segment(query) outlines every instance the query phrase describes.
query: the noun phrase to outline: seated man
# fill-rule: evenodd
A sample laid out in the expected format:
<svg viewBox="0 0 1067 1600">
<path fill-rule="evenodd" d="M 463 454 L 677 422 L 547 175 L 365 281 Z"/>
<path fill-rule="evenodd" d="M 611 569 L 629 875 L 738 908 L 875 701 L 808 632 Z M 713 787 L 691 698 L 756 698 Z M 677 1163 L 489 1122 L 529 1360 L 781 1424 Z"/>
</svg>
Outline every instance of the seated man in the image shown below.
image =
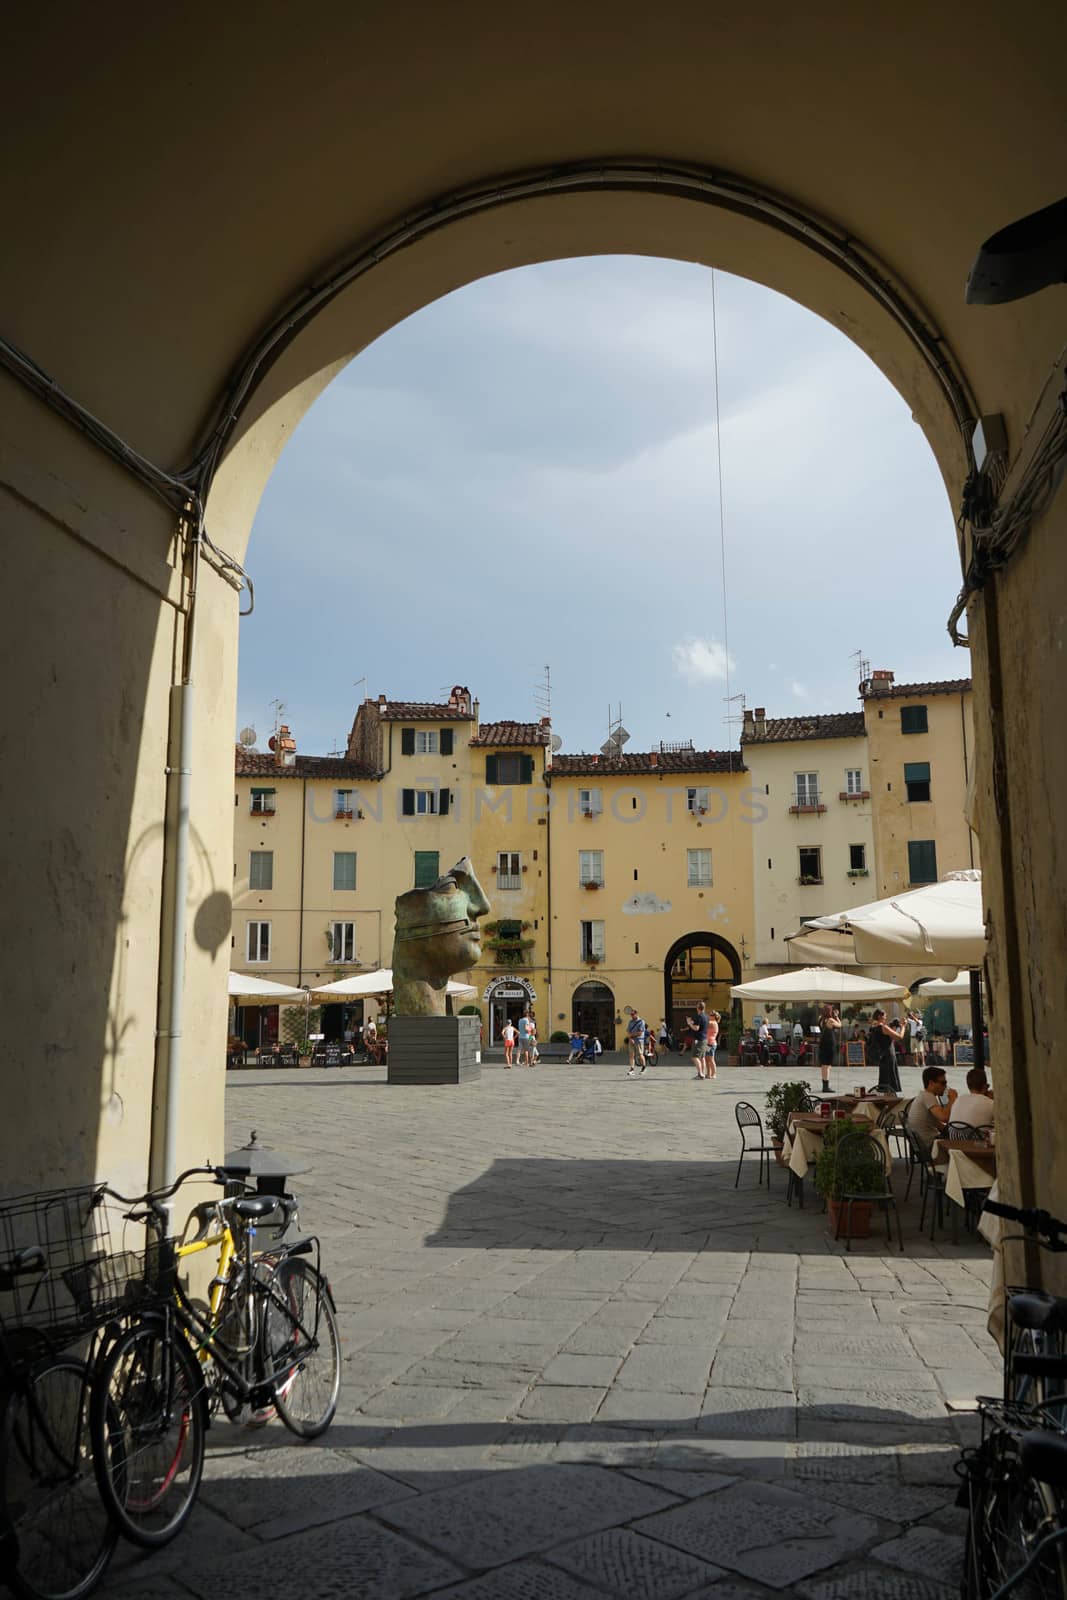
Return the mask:
<svg viewBox="0 0 1067 1600">
<path fill-rule="evenodd" d="M 575 1030 L 571 1034 L 569 1043 L 570 1049 L 570 1053 L 568 1057 L 568 1062 L 575 1062 L 579 1060 L 583 1052 L 585 1043 L 584 1036 Z"/>
<path fill-rule="evenodd" d="M 923 1089 L 912 1099 L 907 1115 L 907 1126 L 928 1150 L 941 1133 L 948 1122 L 955 1119 L 954 1104 L 957 1099 L 957 1090 L 948 1088 L 945 1067 L 934 1065 L 923 1069 Z M 942 1097 L 946 1097 L 948 1103 L 942 1103 Z"/>
<path fill-rule="evenodd" d="M 951 1121 L 966 1123 L 978 1129 L 992 1126 L 994 1119 L 994 1108 L 993 1093 L 982 1067 L 973 1067 L 966 1075 L 967 1093 L 958 1097 L 953 1108 Z"/>
</svg>

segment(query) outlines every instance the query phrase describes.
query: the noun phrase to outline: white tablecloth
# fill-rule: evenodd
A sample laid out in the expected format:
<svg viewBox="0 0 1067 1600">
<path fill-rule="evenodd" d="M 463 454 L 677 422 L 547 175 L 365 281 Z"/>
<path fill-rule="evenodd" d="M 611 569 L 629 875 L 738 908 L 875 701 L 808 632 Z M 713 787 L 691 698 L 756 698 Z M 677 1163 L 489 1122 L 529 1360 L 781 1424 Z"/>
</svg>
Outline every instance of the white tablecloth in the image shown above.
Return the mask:
<svg viewBox="0 0 1067 1600">
<path fill-rule="evenodd" d="M 783 1154 L 790 1170 L 802 1180 L 807 1174 L 809 1166 L 815 1162 L 823 1145 L 823 1131 L 805 1125 L 793 1129 L 792 1135 L 788 1134 L 783 1142 Z M 870 1136 L 882 1146 L 887 1158 L 887 1169 L 891 1169 L 891 1155 L 885 1133 L 878 1128 L 870 1131 Z"/>
<path fill-rule="evenodd" d="M 964 1191 L 968 1189 L 989 1189 L 995 1181 L 995 1165 L 981 1160 L 967 1153 L 953 1149 L 950 1143 L 942 1143 L 942 1149 L 947 1156 L 948 1166 L 945 1182 L 945 1192 L 947 1197 L 961 1207 L 964 1207 Z"/>
</svg>

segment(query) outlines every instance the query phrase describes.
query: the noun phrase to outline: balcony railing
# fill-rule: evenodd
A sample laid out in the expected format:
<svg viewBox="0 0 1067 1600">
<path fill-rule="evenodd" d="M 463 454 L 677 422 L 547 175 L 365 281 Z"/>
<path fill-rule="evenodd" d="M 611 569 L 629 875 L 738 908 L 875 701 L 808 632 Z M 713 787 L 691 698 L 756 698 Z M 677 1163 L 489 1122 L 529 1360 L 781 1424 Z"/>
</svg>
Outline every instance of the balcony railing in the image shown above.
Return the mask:
<svg viewBox="0 0 1067 1600">
<path fill-rule="evenodd" d="M 821 793 L 817 791 L 806 791 L 801 793 L 794 793 L 789 810 L 791 814 L 825 812 L 827 808 L 821 797 Z"/>
<path fill-rule="evenodd" d="M 518 890 L 522 888 L 522 879 L 521 874 L 498 872 L 496 876 L 496 887 L 500 890 Z"/>
</svg>

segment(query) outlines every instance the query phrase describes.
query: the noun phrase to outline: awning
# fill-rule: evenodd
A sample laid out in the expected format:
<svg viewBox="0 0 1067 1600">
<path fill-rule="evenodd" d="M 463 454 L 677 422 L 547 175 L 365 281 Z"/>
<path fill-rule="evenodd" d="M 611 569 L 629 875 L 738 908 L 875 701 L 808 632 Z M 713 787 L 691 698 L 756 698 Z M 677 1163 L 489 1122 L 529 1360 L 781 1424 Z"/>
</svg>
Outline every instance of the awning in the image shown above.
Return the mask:
<svg viewBox="0 0 1067 1600">
<path fill-rule="evenodd" d="M 247 974 L 230 970 L 228 977 L 228 991 L 230 998 L 240 1004 L 272 1004 L 303 1001 L 306 993 L 303 989 L 286 986 Z"/>
<path fill-rule="evenodd" d="M 947 969 L 939 975 L 951 978 L 960 968 L 981 966 L 987 950 L 979 870 L 969 869 L 949 875 L 942 881 L 806 922 L 800 931 L 785 939 L 791 960 L 827 960 L 836 964 L 868 966 L 903 961 L 918 964 L 927 975 L 933 969 Z"/>
<path fill-rule="evenodd" d="M 837 972 L 822 967 L 793 968 L 777 975 L 734 986 L 730 989 L 731 997 L 767 1002 L 791 1002 L 810 1000 L 856 1003 L 903 998 L 908 992 L 903 986 L 891 984 L 853 974 Z"/>
<path fill-rule="evenodd" d="M 330 984 L 317 987 L 314 992 L 316 998 L 323 997 L 332 1003 L 348 999 L 379 997 L 393 993 L 393 969 L 376 969 L 366 973 L 354 975 Z M 474 986 L 449 980 L 445 992 L 449 997 L 472 996 L 478 992 Z"/>
</svg>

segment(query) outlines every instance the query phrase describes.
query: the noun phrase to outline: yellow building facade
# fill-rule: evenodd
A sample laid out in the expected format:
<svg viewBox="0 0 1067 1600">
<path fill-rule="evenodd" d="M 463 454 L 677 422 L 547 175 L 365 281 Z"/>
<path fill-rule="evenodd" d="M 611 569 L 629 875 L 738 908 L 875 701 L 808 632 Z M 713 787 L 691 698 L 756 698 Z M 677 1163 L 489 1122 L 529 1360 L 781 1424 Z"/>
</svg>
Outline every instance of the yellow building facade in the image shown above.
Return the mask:
<svg viewBox="0 0 1067 1600">
<path fill-rule="evenodd" d="M 969 795 L 973 787 L 974 739 L 973 699 L 971 679 L 896 685 L 892 671 L 876 671 L 860 685 L 870 766 L 877 881 L 867 899 L 879 898 L 938 880 L 951 871 L 979 867 L 978 839 L 969 822 Z"/>
<path fill-rule="evenodd" d="M 842 910 L 874 898 L 876 876 L 870 762 L 862 711 L 768 719 L 761 708 L 745 711 L 741 748 L 752 786 L 760 799 L 763 815 L 751 834 L 756 966 L 775 972 L 790 964 L 786 940 L 806 919 Z"/>
</svg>

